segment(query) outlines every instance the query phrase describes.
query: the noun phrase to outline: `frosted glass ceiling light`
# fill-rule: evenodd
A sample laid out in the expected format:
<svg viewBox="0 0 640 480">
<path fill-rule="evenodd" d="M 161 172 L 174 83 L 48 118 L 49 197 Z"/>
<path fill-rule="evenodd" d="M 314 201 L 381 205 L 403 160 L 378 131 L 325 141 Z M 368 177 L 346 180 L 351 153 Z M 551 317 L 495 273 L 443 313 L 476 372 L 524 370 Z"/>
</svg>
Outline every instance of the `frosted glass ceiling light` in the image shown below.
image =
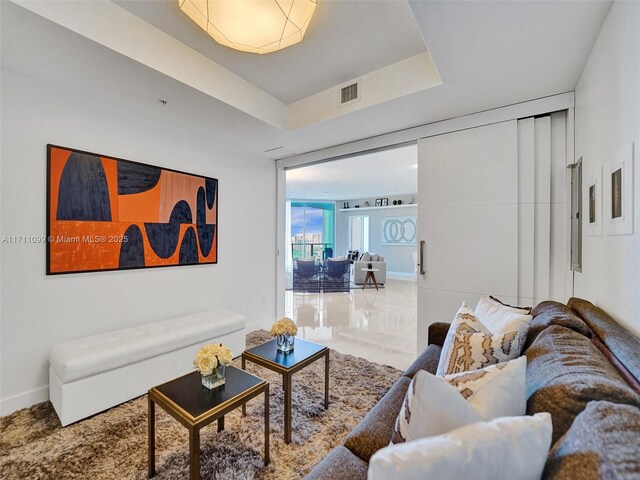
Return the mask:
<svg viewBox="0 0 640 480">
<path fill-rule="evenodd" d="M 274 52 L 300 42 L 303 37 L 317 5 L 317 0 L 178 0 L 179 8 L 214 39 L 219 44 L 244 52 L 263 54 Z"/>
</svg>

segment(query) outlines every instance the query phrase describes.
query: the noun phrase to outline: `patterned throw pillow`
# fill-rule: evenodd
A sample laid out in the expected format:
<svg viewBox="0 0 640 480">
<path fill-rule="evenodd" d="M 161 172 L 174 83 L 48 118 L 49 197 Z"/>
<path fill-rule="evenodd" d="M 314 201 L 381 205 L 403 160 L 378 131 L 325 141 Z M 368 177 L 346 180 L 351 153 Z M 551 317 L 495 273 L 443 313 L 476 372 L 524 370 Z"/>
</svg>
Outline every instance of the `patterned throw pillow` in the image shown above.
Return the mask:
<svg viewBox="0 0 640 480">
<path fill-rule="evenodd" d="M 484 367 L 513 359 L 519 356 L 521 343 L 518 330 L 493 335 L 486 326 L 485 327 L 464 302 L 452 322 L 443 346 L 436 374 L 440 376 L 480 369 Z"/>
<path fill-rule="evenodd" d="M 526 357 L 522 356 L 514 360 L 487 367 L 483 369 L 451 375 L 441 378 L 424 371 L 419 371 L 410 384 L 396 421 L 392 437 L 391 444 L 414 440 L 428 436 L 439 435 L 469 423 L 506 416 L 517 416 L 524 415 L 526 411 Z"/>
</svg>

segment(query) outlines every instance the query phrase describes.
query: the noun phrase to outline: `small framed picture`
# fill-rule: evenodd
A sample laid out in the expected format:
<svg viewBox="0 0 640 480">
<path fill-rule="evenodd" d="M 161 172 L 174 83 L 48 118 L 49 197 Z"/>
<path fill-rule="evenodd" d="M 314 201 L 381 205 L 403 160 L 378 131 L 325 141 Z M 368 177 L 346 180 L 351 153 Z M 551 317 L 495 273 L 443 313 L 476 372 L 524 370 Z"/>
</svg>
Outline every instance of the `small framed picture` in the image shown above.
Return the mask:
<svg viewBox="0 0 640 480">
<path fill-rule="evenodd" d="M 376 199 L 375 204 L 375 206 L 382 206 L 382 199 Z"/>
<path fill-rule="evenodd" d="M 624 146 L 615 158 L 608 170 L 608 174 L 603 176 L 603 197 L 605 204 L 602 210 L 607 219 L 605 226 L 608 235 L 618 235 L 633 234 L 633 220 L 634 194 L 633 190 L 634 160 L 638 155 L 638 141 Z M 596 210 L 596 222 L 598 217 Z"/>
<path fill-rule="evenodd" d="M 584 225 L 584 231 L 586 236 L 597 236 L 602 235 L 602 215 L 603 211 L 602 204 L 602 167 L 597 167 L 592 177 L 591 181 L 587 183 L 584 191 L 583 202 L 587 209 L 585 213 L 586 221 Z"/>
<path fill-rule="evenodd" d="M 388 206 L 388 198 L 382 198 L 381 201 L 381 206 Z"/>
</svg>

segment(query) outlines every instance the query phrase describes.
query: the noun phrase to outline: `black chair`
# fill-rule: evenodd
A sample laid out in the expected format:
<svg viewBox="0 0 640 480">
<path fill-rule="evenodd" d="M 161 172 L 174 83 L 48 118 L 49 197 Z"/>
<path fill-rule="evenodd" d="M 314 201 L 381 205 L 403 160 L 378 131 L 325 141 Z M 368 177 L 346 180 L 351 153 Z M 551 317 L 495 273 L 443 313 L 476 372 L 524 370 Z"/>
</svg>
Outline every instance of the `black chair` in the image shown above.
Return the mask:
<svg viewBox="0 0 640 480">
<path fill-rule="evenodd" d="M 325 262 L 322 277 L 322 288 L 323 292 L 350 292 L 350 262 L 348 259 L 342 260 L 335 260 L 330 258 Z"/>
<path fill-rule="evenodd" d="M 293 276 L 293 291 L 315 293 L 320 292 L 321 286 L 321 271 L 320 267 L 315 260 L 308 260 L 294 259 Z"/>
</svg>

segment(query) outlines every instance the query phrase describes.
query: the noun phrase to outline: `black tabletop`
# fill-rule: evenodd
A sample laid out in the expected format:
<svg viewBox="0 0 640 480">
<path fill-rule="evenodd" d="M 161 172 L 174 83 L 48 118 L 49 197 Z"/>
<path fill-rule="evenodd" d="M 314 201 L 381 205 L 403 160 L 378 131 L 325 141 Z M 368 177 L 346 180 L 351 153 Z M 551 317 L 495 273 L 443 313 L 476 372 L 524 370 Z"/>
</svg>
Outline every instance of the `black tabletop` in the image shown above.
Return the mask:
<svg viewBox="0 0 640 480">
<path fill-rule="evenodd" d="M 321 345 L 301 339 L 296 337 L 293 350 L 287 353 L 283 353 L 277 350 L 276 338 L 256 347 L 246 350 L 246 352 L 278 364 L 286 368 L 291 368 L 304 361 L 321 351 L 326 350 L 326 346 Z"/>
<path fill-rule="evenodd" d="M 154 387 L 159 392 L 176 404 L 190 415 L 195 418 L 212 409 L 238 396 L 265 381 L 233 366 L 227 366 L 226 371 L 226 383 L 222 386 L 210 390 L 201 384 L 201 375 L 198 370 L 161 385 Z"/>
</svg>

